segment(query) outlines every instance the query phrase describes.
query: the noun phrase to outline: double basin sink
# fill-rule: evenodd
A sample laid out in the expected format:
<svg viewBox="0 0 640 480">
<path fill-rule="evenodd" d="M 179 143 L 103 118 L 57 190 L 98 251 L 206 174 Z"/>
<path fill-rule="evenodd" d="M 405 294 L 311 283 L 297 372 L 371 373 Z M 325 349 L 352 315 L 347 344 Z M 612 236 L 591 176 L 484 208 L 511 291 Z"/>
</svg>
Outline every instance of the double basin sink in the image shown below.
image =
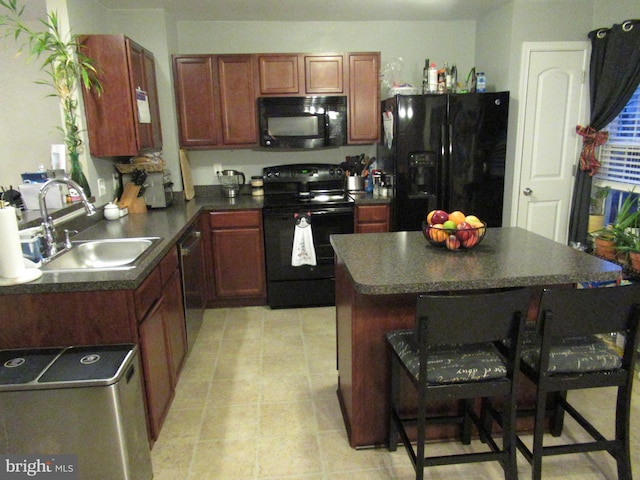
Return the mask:
<svg viewBox="0 0 640 480">
<path fill-rule="evenodd" d="M 66 249 L 59 253 L 43 266 L 42 270 L 51 272 L 64 271 L 102 271 L 125 270 L 133 269 L 144 254 L 148 252 L 154 245 L 160 241 L 161 237 L 141 237 L 139 238 L 126 238 L 91 240 L 71 241 L 71 248 Z"/>
</svg>

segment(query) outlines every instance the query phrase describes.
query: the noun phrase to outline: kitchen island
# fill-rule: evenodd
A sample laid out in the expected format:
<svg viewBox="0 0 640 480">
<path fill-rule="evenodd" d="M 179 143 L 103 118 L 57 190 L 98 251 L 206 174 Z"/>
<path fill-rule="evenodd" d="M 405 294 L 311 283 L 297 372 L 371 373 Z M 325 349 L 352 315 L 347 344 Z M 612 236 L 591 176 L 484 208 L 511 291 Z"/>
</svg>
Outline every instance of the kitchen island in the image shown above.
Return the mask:
<svg viewBox="0 0 640 480">
<path fill-rule="evenodd" d="M 391 330 L 414 327 L 416 296 L 421 293 L 451 291 L 479 290 L 515 287 L 531 287 L 533 310 L 539 290 L 547 286 L 564 286 L 587 281 L 608 281 L 620 278 L 621 270 L 619 266 L 516 227 L 488 229 L 483 242 L 473 250 L 452 252 L 430 245 L 420 232 L 401 232 L 361 235 L 335 235 L 330 238 L 336 257 L 336 314 L 337 326 L 338 394 L 351 446 L 355 448 L 386 444 L 387 430 L 389 369 L 384 333 Z M 452 436 L 456 430 L 442 429 L 442 437 Z"/>
</svg>

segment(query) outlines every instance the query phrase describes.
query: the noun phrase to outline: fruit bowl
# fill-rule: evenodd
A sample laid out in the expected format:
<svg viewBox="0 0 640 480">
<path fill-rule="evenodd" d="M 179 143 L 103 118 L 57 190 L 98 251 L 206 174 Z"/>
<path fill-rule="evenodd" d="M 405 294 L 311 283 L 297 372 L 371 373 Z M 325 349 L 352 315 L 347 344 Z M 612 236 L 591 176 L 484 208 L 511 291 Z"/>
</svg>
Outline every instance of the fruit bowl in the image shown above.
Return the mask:
<svg viewBox="0 0 640 480">
<path fill-rule="evenodd" d="M 430 225 L 423 221 L 422 230 L 424 236 L 430 244 L 453 251 L 465 250 L 469 250 L 475 247 L 481 243 L 486 233 L 486 222 L 481 222 L 483 226 L 474 226 L 467 224 L 455 229 L 447 229 L 440 225 Z"/>
</svg>

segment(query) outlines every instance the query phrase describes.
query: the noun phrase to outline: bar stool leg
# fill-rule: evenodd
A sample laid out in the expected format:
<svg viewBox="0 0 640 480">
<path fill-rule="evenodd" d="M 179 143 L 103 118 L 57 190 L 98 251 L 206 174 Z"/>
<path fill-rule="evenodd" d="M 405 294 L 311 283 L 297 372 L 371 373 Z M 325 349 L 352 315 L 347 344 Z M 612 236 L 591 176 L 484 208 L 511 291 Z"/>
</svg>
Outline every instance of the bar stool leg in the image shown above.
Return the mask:
<svg viewBox="0 0 640 480">
<path fill-rule="evenodd" d="M 631 391 L 627 385 L 618 389 L 616 405 L 616 438 L 620 443 L 620 448 L 616 454 L 618 477 L 619 480 L 632 480 L 631 466 L 630 445 L 629 425 L 630 427 L 630 413 Z"/>
<path fill-rule="evenodd" d="M 546 392 L 539 386 L 538 389 L 536 403 L 536 410 L 533 437 L 532 460 L 531 459 L 532 473 L 532 480 L 541 480 L 542 458 L 543 439 L 545 427 L 545 418 L 546 408 L 545 408 L 547 396 Z"/>
<path fill-rule="evenodd" d="M 552 396 L 554 404 L 554 411 L 550 431 L 551 435 L 555 437 L 559 437 L 562 433 L 564 422 L 564 416 L 565 412 L 562 403 L 558 399 L 566 400 L 567 396 L 567 391 L 563 392 L 554 392 Z"/>
<path fill-rule="evenodd" d="M 503 411 L 503 450 L 509 451 L 508 459 L 505 461 L 509 463 L 504 466 L 505 476 L 505 480 L 518 480 L 517 465 L 517 460 L 516 456 L 517 452 L 515 427 L 516 429 L 516 407 L 508 402 L 507 401 Z"/>
<path fill-rule="evenodd" d="M 468 446 L 471 442 L 471 433 L 472 425 L 471 418 L 469 413 L 472 408 L 472 401 L 468 399 L 460 400 L 460 407 L 462 410 L 461 414 L 463 419 L 461 426 L 461 443 Z"/>
<path fill-rule="evenodd" d="M 389 425 L 388 448 L 389 451 L 396 451 L 398 443 L 398 429 L 395 418 L 395 412 L 399 401 L 400 383 L 400 365 L 395 356 L 392 356 L 391 361 L 391 370 L 390 393 L 391 404 L 390 407 L 391 413 L 389 417 Z"/>
</svg>

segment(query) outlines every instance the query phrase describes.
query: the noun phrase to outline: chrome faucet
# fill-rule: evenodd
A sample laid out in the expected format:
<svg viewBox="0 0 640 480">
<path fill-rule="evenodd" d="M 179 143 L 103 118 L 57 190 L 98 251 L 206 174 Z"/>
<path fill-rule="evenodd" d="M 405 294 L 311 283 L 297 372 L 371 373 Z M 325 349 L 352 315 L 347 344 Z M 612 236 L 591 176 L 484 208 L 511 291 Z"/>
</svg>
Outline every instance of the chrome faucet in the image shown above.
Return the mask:
<svg viewBox="0 0 640 480">
<path fill-rule="evenodd" d="M 39 190 L 39 200 L 40 214 L 42 219 L 42 223 L 45 252 L 42 253 L 45 259 L 49 259 L 55 255 L 58 251 L 58 247 L 56 243 L 55 234 L 55 228 L 52 217 L 48 213 L 46 202 L 46 194 L 51 187 L 58 184 L 66 185 L 76 190 L 80 195 L 87 215 L 90 216 L 96 213 L 96 209 L 94 205 L 90 203 L 82 187 L 72 180 L 64 178 L 55 178 L 46 182 Z"/>
</svg>

